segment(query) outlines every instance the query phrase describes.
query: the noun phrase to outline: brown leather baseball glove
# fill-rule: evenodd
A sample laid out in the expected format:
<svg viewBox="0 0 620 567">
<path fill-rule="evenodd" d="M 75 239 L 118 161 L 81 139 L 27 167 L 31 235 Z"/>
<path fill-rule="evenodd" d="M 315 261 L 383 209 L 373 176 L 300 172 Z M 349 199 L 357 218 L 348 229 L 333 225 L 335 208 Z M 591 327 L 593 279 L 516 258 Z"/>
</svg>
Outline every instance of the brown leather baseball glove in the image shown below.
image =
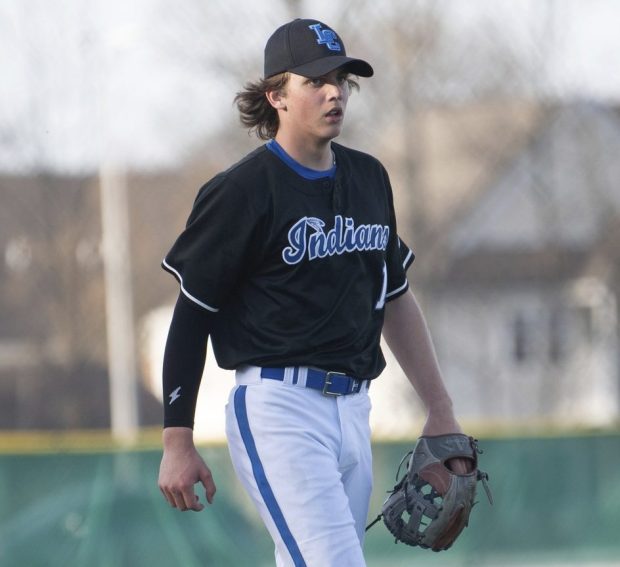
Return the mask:
<svg viewBox="0 0 620 567">
<path fill-rule="evenodd" d="M 450 434 L 438 436 L 421 436 L 413 450 L 404 456 L 398 469 L 397 482 L 382 507 L 382 512 L 369 528 L 382 517 L 385 524 L 396 540 L 409 545 L 440 551 L 450 548 L 462 531 L 468 524 L 470 513 L 475 503 L 477 481 L 482 481 L 489 501 L 492 505 L 492 497 L 487 483 L 488 475 L 478 469 L 478 454 L 482 453 L 476 439 L 462 434 Z M 472 464 L 471 472 L 463 475 L 454 473 L 449 467 L 449 461 L 455 458 L 470 460 Z M 399 481 L 400 468 L 408 457 L 407 472 Z"/>
</svg>

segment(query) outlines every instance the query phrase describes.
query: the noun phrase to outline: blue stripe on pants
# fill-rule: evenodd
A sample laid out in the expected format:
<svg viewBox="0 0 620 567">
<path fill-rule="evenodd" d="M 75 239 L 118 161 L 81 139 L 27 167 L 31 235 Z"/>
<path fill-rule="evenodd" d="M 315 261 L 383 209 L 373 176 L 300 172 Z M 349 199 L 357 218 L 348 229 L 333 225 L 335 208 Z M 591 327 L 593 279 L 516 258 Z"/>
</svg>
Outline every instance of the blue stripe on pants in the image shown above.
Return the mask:
<svg viewBox="0 0 620 567">
<path fill-rule="evenodd" d="M 295 567 L 307 567 L 299 548 L 288 526 L 267 479 L 263 466 L 257 451 L 253 436 L 250 429 L 246 404 L 246 394 L 247 386 L 240 386 L 234 394 L 234 408 L 241 436 L 251 463 L 253 472 L 259 491 L 286 546 L 293 560 Z"/>
</svg>

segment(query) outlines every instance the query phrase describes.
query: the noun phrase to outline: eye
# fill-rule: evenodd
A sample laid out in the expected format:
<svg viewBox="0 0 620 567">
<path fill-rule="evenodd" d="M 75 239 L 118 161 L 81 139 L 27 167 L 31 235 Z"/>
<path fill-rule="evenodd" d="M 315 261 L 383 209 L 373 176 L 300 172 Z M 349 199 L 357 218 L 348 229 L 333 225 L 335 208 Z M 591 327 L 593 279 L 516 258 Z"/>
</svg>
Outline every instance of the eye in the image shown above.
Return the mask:
<svg viewBox="0 0 620 567">
<path fill-rule="evenodd" d="M 325 80 L 322 78 L 321 77 L 317 78 L 309 79 L 309 84 L 310 84 L 315 87 L 320 87 L 324 85 L 325 84 Z"/>
</svg>

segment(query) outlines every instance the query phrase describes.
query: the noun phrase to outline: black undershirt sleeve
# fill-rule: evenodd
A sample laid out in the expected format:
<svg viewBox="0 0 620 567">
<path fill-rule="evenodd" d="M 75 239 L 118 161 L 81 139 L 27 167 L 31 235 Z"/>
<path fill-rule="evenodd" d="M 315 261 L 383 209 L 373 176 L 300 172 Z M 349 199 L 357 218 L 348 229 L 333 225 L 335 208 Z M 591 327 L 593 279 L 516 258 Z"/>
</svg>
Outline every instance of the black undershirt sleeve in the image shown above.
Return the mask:
<svg viewBox="0 0 620 567">
<path fill-rule="evenodd" d="M 186 427 L 193 428 L 196 403 L 206 357 L 208 337 L 213 323 L 213 314 L 194 304 L 180 292 L 175 306 L 164 353 L 162 379 L 163 385 L 164 427 Z"/>
</svg>

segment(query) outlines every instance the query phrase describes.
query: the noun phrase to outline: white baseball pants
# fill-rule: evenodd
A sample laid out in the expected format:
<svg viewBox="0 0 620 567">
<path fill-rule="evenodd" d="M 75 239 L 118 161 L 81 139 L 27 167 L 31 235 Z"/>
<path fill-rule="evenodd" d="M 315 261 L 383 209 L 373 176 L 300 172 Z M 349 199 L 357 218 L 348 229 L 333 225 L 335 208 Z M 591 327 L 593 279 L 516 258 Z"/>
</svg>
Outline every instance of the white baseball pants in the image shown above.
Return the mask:
<svg viewBox="0 0 620 567">
<path fill-rule="evenodd" d="M 371 403 L 365 386 L 360 393 L 337 397 L 324 396 L 321 392 L 290 383 L 260 378 L 260 367 L 246 367 L 236 372 L 236 384 L 231 392 L 226 409 L 226 428 L 229 448 L 234 468 L 241 482 L 250 496 L 274 541 L 277 567 L 364 567 L 365 563 L 362 550 L 372 484 L 372 469 L 369 418 Z"/>
</svg>

